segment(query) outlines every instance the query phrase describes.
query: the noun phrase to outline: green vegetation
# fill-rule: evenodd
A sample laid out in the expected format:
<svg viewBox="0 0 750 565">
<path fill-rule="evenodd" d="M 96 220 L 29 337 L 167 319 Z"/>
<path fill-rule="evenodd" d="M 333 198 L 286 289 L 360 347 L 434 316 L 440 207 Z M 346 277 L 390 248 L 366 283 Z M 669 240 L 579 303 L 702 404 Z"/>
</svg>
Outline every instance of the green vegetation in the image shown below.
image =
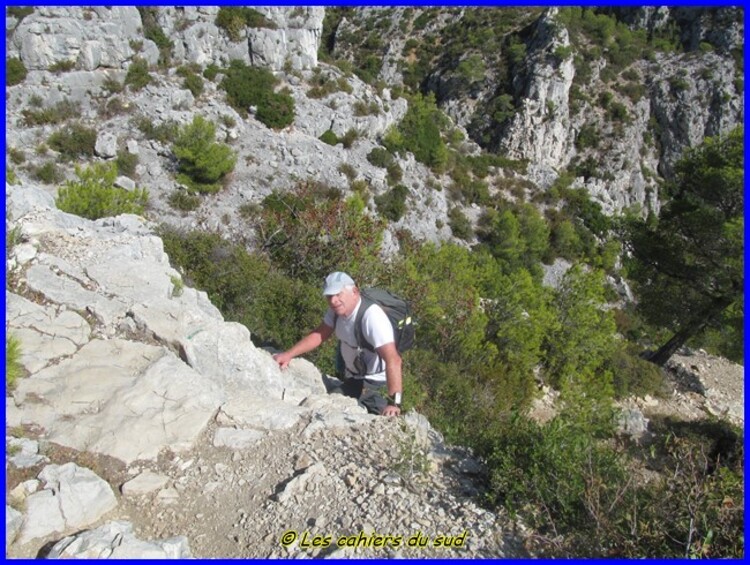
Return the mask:
<svg viewBox="0 0 750 565">
<path fill-rule="evenodd" d="M 390 130 L 383 142 L 387 149 L 394 153 L 409 151 L 413 153 L 417 161 L 437 170 L 446 165 L 448 160 L 448 150 L 441 134 L 441 127 L 447 124 L 445 116 L 436 106 L 434 95 L 430 94 L 426 98 L 418 94 L 410 98 L 408 111 L 396 129 Z"/>
<path fill-rule="evenodd" d="M 231 41 L 238 42 L 243 38 L 242 33 L 247 27 L 254 28 L 268 28 L 275 29 L 276 25 L 257 10 L 249 7 L 228 7 L 224 6 L 219 9 L 215 23 L 219 27 L 226 31 Z"/>
<path fill-rule="evenodd" d="M 665 187 L 669 200 L 663 207 L 659 217 L 632 221 L 629 232 L 629 249 L 634 257 L 629 266 L 629 274 L 636 283 L 642 315 L 652 324 L 669 329 L 674 335 L 649 358 L 655 363 L 663 365 L 675 351 L 689 340 L 700 336 L 705 330 L 723 328 L 725 338 L 718 352 L 742 363 L 743 339 L 743 287 L 744 215 L 743 196 L 744 176 L 743 129 L 739 128 L 725 136 L 706 139 L 701 146 L 687 151 L 676 167 L 676 178 Z"/>
<path fill-rule="evenodd" d="M 61 159 L 69 161 L 87 157 L 94 157 L 96 140 L 97 135 L 96 130 L 86 127 L 79 123 L 73 123 L 53 133 L 48 140 L 49 147 L 59 153 Z"/>
<path fill-rule="evenodd" d="M 152 78 L 149 72 L 148 64 L 146 60 L 138 57 L 135 57 L 130 64 L 124 81 L 124 85 L 130 86 L 132 90 L 136 91 L 140 90 L 146 86 L 151 82 Z"/>
<path fill-rule="evenodd" d="M 194 191 L 202 193 L 210 193 L 217 192 L 222 187 L 221 182 L 234 168 L 236 161 L 236 156 L 229 146 L 216 142 L 216 128 L 214 124 L 206 120 L 201 115 L 196 115 L 191 123 L 180 129 L 172 149 L 178 163 L 178 180 Z"/>
<path fill-rule="evenodd" d="M 17 337 L 10 333 L 6 333 L 6 391 L 12 391 L 14 388 L 18 379 L 23 375 L 23 367 L 20 361 L 21 355 L 21 342 Z"/>
<path fill-rule="evenodd" d="M 15 58 L 6 58 L 6 86 L 13 86 L 22 83 L 25 79 L 27 75 L 27 70 L 21 59 Z"/>
<path fill-rule="evenodd" d="M 131 153 L 127 151 L 118 151 L 116 159 L 116 162 L 118 173 L 133 178 L 136 174 L 136 170 L 139 160 L 138 154 Z"/>
<path fill-rule="evenodd" d="M 174 209 L 185 212 L 193 211 L 199 207 L 201 202 L 200 195 L 189 192 L 191 191 L 177 189 L 172 192 L 168 198 L 168 202 Z"/>
<path fill-rule="evenodd" d="M 157 20 L 158 8 L 140 6 L 138 8 L 144 28 L 144 37 L 154 42 L 158 48 L 160 53 L 159 62 L 160 66 L 165 67 L 169 65 L 171 58 L 171 51 L 174 45 L 164 32 Z"/>
<path fill-rule="evenodd" d="M 164 143 L 173 143 L 177 139 L 179 132 L 179 124 L 173 120 L 169 120 L 158 124 L 152 119 L 144 115 L 140 115 L 135 118 L 135 126 L 144 134 L 147 139 L 154 140 Z"/>
<path fill-rule="evenodd" d="M 54 106 L 43 108 L 30 108 L 22 110 L 23 121 L 25 125 L 30 127 L 39 125 L 52 124 L 58 124 L 81 115 L 81 110 L 80 103 L 66 99 L 56 103 Z"/>
<path fill-rule="evenodd" d="M 56 163 L 52 162 L 47 162 L 43 164 L 35 167 L 31 171 L 33 178 L 48 184 L 58 184 L 64 180 L 64 175 Z"/>
<path fill-rule="evenodd" d="M 256 118 L 270 128 L 280 129 L 293 123 L 295 107 L 294 100 L 288 90 L 277 93 L 274 89 L 278 81 L 271 72 L 266 69 L 254 67 L 248 67 L 243 61 L 234 60 L 226 71 L 226 75 L 220 86 L 226 91 L 229 104 L 239 113 L 246 117 L 249 109 L 252 105 L 256 107 Z"/>
<path fill-rule="evenodd" d="M 57 207 L 63 211 L 94 220 L 126 213 L 135 214 L 143 214 L 148 198 L 148 193 L 145 189 L 125 190 L 114 185 L 117 174 L 116 164 L 106 164 L 98 163 L 84 169 L 76 166 L 77 181 L 68 181 L 59 189 L 55 202 Z"/>
<path fill-rule="evenodd" d="M 184 78 L 183 83 L 183 88 L 190 90 L 194 97 L 197 98 L 202 94 L 204 87 L 203 78 L 197 73 L 195 69 L 185 66 L 183 66 L 177 69 L 177 73 Z"/>
<path fill-rule="evenodd" d="M 409 193 L 408 188 L 402 184 L 398 184 L 392 189 L 379 196 L 376 196 L 374 200 L 378 211 L 383 217 L 393 222 L 398 222 L 407 210 L 406 199 Z"/>
<path fill-rule="evenodd" d="M 331 130 L 329 129 L 322 134 L 319 139 L 325 143 L 334 146 L 339 142 L 338 136 Z"/>
<path fill-rule="evenodd" d="M 74 70 L 76 64 L 74 60 L 63 60 L 53 63 L 48 69 L 49 71 L 58 74 L 68 72 Z"/>
</svg>

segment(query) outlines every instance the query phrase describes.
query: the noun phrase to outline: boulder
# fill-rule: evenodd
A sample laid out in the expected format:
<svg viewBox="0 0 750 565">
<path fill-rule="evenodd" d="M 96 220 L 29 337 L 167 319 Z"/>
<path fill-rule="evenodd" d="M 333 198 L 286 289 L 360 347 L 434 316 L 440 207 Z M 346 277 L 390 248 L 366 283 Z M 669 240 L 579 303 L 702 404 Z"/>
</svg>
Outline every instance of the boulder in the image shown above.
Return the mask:
<svg viewBox="0 0 750 565">
<path fill-rule="evenodd" d="M 84 527 L 98 520 L 117 506 L 117 500 L 109 484 L 90 470 L 79 466 L 74 463 L 68 463 L 64 465 L 47 465 L 38 477 L 46 483 L 43 490 L 32 494 L 26 500 L 26 519 L 18 539 L 19 543 L 26 543 L 36 538 L 42 538 L 55 533 L 63 533 L 68 530 Z"/>
<path fill-rule="evenodd" d="M 52 559 L 79 559 L 84 558 L 107 559 L 183 559 L 192 557 L 187 538 L 183 536 L 177 536 L 158 541 L 143 541 L 134 536 L 132 523 L 125 521 L 112 521 L 92 530 L 88 530 L 62 539 L 53 546 L 46 557 Z"/>
</svg>

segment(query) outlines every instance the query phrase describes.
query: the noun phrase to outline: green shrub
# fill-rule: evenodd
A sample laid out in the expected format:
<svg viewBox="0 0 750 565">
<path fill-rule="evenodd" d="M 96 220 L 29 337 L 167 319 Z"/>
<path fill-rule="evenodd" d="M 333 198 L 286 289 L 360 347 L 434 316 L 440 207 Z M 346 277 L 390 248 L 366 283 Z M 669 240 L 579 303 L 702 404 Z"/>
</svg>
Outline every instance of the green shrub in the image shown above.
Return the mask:
<svg viewBox="0 0 750 565">
<path fill-rule="evenodd" d="M 13 86 L 19 84 L 24 81 L 27 75 L 27 69 L 21 60 L 17 58 L 6 58 L 6 86 Z"/>
<path fill-rule="evenodd" d="M 174 190 L 168 198 L 168 203 L 175 209 L 185 212 L 194 211 L 200 206 L 201 200 L 200 196 L 184 190 Z"/>
<path fill-rule="evenodd" d="M 154 140 L 164 143 L 171 143 L 175 141 L 179 133 L 179 124 L 173 120 L 168 120 L 157 125 L 155 121 L 146 116 L 140 115 L 135 120 L 135 126 L 144 134 L 147 139 Z"/>
<path fill-rule="evenodd" d="M 16 185 L 20 184 L 20 182 L 16 174 L 10 167 L 6 166 L 6 182 L 11 185 Z"/>
<path fill-rule="evenodd" d="M 138 214 L 143 214 L 148 200 L 148 192 L 144 189 L 126 190 L 113 185 L 118 174 L 115 163 L 110 164 L 96 163 L 85 169 L 76 166 L 76 173 L 79 181 L 67 181 L 59 190 L 55 201 L 56 205 L 60 210 L 94 220 L 104 217 L 114 216 L 125 213 Z"/>
<path fill-rule="evenodd" d="M 53 162 L 47 162 L 42 165 L 35 167 L 32 171 L 33 177 L 38 180 L 47 184 L 57 184 L 64 180 L 64 175 L 58 166 Z"/>
<path fill-rule="evenodd" d="M 355 128 L 350 128 L 339 140 L 345 149 L 351 148 L 355 141 L 359 138 L 360 134 Z"/>
<path fill-rule="evenodd" d="M 68 72 L 74 70 L 76 64 L 74 60 L 63 60 L 53 63 L 48 69 L 49 71 L 58 74 Z"/>
<path fill-rule="evenodd" d="M 133 178 L 136 173 L 136 168 L 139 162 L 139 155 L 127 151 L 118 151 L 116 161 L 118 173 Z"/>
<path fill-rule="evenodd" d="M 8 149 L 8 154 L 12 162 L 17 165 L 24 163 L 26 160 L 26 154 L 21 150 L 13 147 Z"/>
<path fill-rule="evenodd" d="M 281 129 L 293 124 L 295 115 L 295 105 L 294 100 L 289 91 L 286 90 L 279 93 L 269 93 L 257 107 L 256 118 L 268 127 L 274 129 Z"/>
<path fill-rule="evenodd" d="M 51 107 L 35 109 L 26 109 L 22 110 L 23 122 L 25 125 L 30 127 L 40 125 L 53 124 L 57 124 L 81 115 L 81 107 L 80 103 L 65 99 L 57 103 Z"/>
<path fill-rule="evenodd" d="M 15 388 L 17 380 L 22 376 L 24 371 L 21 362 L 21 342 L 16 336 L 6 331 L 6 391 L 11 391 Z"/>
<path fill-rule="evenodd" d="M 215 21 L 215 24 L 226 31 L 232 41 L 236 42 L 240 41 L 245 27 L 258 28 L 265 28 L 276 29 L 276 24 L 268 19 L 258 11 L 249 7 L 225 7 L 220 8 Z"/>
<path fill-rule="evenodd" d="M 450 210 L 448 215 L 449 221 L 448 223 L 453 235 L 459 239 L 468 240 L 473 237 L 473 231 L 471 223 L 464 213 L 457 207 L 455 207 Z"/>
<path fill-rule="evenodd" d="M 8 6 L 6 9 L 6 14 L 13 17 L 17 18 L 20 22 L 24 18 L 34 12 L 34 8 L 32 7 Z"/>
<path fill-rule="evenodd" d="M 247 116 L 250 106 L 256 106 L 256 118 L 267 126 L 276 129 L 285 127 L 293 123 L 294 117 L 294 100 L 288 92 L 275 93 L 274 89 L 278 81 L 268 69 L 253 67 L 248 67 L 243 61 L 233 60 L 220 86 L 226 91 L 229 104 L 239 113 L 243 116 Z"/>
<path fill-rule="evenodd" d="M 391 165 L 394 161 L 393 155 L 387 150 L 381 147 L 374 147 L 367 155 L 367 160 L 373 165 L 382 168 L 386 168 Z"/>
<path fill-rule="evenodd" d="M 187 75 L 184 79 L 183 83 L 183 87 L 189 90 L 195 98 L 199 98 L 203 91 L 204 87 L 203 79 L 197 74 L 192 73 Z"/>
<path fill-rule="evenodd" d="M 616 502 L 621 486 L 627 484 L 625 469 L 620 458 L 611 450 L 600 444 L 590 431 L 563 416 L 558 416 L 546 425 L 540 425 L 521 417 L 503 418 L 498 430 L 493 433 L 486 449 L 490 474 L 491 494 L 497 502 L 501 502 L 512 514 L 528 508 L 537 508 L 538 512 L 523 512 L 524 517 L 543 536 L 549 537 L 576 527 L 586 527 L 590 529 L 593 544 L 599 542 L 600 533 L 591 519 L 592 504 L 612 504 Z"/>
<path fill-rule="evenodd" d="M 445 117 L 435 104 L 435 99 L 433 93 L 423 98 L 419 93 L 411 99 L 407 112 L 395 131 L 390 132 L 384 140 L 385 147 L 394 153 L 402 150 L 411 151 L 414 155 L 416 160 L 430 167 L 438 169 L 445 165 L 448 159 L 448 150 L 442 138 L 440 127 L 446 123 Z"/>
<path fill-rule="evenodd" d="M 124 87 L 124 84 L 119 82 L 117 79 L 111 76 L 107 75 L 102 84 L 102 89 L 111 95 L 112 94 L 117 94 L 123 91 Z"/>
<path fill-rule="evenodd" d="M 84 126 L 78 123 L 74 123 L 63 128 L 53 133 L 48 139 L 48 143 L 51 148 L 60 153 L 61 158 L 65 160 L 71 160 L 93 156 L 95 152 L 95 147 L 97 135 L 95 130 Z"/>
<path fill-rule="evenodd" d="M 337 136 L 333 131 L 329 129 L 322 134 L 319 139 L 325 143 L 334 146 L 340 141 Z"/>
<path fill-rule="evenodd" d="M 667 393 L 668 387 L 665 375 L 660 367 L 641 358 L 642 347 L 625 342 L 616 348 L 606 363 L 613 376 L 614 393 L 616 398 L 624 398 L 632 396 L 644 397 L 648 395 L 655 397 L 664 397 Z"/>
<path fill-rule="evenodd" d="M 387 181 L 391 186 L 401 181 L 403 177 L 403 171 L 401 167 L 398 162 L 394 160 L 387 168 Z"/>
<path fill-rule="evenodd" d="M 345 175 L 350 182 L 354 181 L 357 176 L 357 172 L 355 168 L 349 163 L 343 162 L 338 166 L 338 171 Z"/>
<path fill-rule="evenodd" d="M 135 57 L 130 64 L 123 84 L 130 86 L 132 90 L 136 91 L 140 90 L 150 83 L 152 79 L 149 70 L 147 60 L 137 57 Z"/>
<path fill-rule="evenodd" d="M 408 195 L 408 188 L 400 183 L 389 191 L 379 196 L 376 196 L 374 200 L 378 211 L 382 216 L 393 222 L 399 221 L 406 211 L 406 199 Z"/>
<path fill-rule="evenodd" d="M 173 43 L 167 36 L 158 22 L 157 16 L 158 12 L 158 8 L 146 7 L 140 6 L 138 10 L 141 16 L 145 38 L 154 42 L 158 48 L 160 53 L 159 63 L 163 66 L 168 66 L 171 56 L 171 51 L 173 47 Z"/>
<path fill-rule="evenodd" d="M 208 80 L 213 81 L 216 77 L 221 71 L 221 70 L 217 65 L 212 63 L 207 66 L 203 72 L 203 77 Z"/>
<path fill-rule="evenodd" d="M 233 170 L 236 162 L 236 156 L 229 146 L 215 142 L 216 129 L 214 124 L 206 120 L 201 115 L 196 115 L 191 123 L 180 129 L 172 149 L 178 163 L 177 167 L 179 172 L 178 180 L 185 183 L 188 187 L 199 192 L 206 193 L 217 192 L 221 187 L 220 181 Z"/>
<path fill-rule="evenodd" d="M 160 234 L 171 263 L 182 270 L 184 283 L 207 292 L 212 302 L 220 309 L 227 320 L 240 322 L 252 329 L 253 340 L 257 345 L 270 344 L 278 348 L 288 347 L 302 337 L 309 328 L 317 326 L 325 309 L 325 303 L 320 300 L 319 283 L 309 284 L 285 276 L 271 266 L 268 260 L 260 255 L 248 253 L 243 245 L 226 241 L 219 234 L 196 231 L 183 233 L 165 226 L 161 228 Z M 333 356 L 331 347 L 323 347 L 310 356 L 322 368 L 327 364 L 331 373 Z"/>
<path fill-rule="evenodd" d="M 382 267 L 378 258 L 382 239 L 383 221 L 372 218 L 366 213 L 363 200 L 355 196 L 344 200 L 339 190 L 312 181 L 299 183 L 291 192 L 280 193 L 274 192 L 262 201 L 261 232 L 268 235 L 263 247 L 268 251 L 273 262 L 283 269 L 288 276 L 301 279 L 315 285 L 330 272 L 338 268 L 352 274 L 355 279 L 360 272 L 370 274 Z"/>
</svg>

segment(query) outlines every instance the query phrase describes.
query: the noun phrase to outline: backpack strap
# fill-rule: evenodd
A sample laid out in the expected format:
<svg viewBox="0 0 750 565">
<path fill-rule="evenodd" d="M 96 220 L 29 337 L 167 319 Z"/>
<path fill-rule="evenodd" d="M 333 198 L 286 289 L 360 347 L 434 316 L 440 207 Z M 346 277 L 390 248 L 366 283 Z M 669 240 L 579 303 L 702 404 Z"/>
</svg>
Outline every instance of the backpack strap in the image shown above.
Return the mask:
<svg viewBox="0 0 750 565">
<path fill-rule="evenodd" d="M 362 331 L 362 323 L 363 317 L 368 308 L 375 303 L 363 294 L 360 294 L 362 302 L 359 309 L 355 320 L 354 329 L 356 342 L 359 348 L 365 348 L 373 352 L 376 350 L 365 338 Z"/>
</svg>

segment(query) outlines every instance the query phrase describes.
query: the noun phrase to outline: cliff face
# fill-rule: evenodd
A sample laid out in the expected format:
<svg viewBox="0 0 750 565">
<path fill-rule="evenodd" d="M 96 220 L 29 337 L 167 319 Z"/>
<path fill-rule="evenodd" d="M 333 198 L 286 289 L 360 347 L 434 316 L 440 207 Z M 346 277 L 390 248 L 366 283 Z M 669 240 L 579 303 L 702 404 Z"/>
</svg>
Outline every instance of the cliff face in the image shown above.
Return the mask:
<svg viewBox="0 0 750 565">
<path fill-rule="evenodd" d="M 512 158 L 529 160 L 529 178 L 544 190 L 564 171 L 592 159 L 596 165 L 595 174 L 579 175 L 574 185 L 585 187 L 610 214 L 635 204 L 658 210 L 658 177 L 668 177 L 684 149 L 700 143 L 701 139 L 728 131 L 745 120 L 741 57 L 744 31 L 742 9 L 727 9 L 650 7 L 603 9 L 597 12 L 614 16 L 627 31 L 606 31 L 603 38 L 587 32 L 554 7 L 535 14 L 533 10 L 504 10 L 510 23 L 460 10 L 427 10 L 415 18 L 412 9 L 387 11 L 393 23 L 383 26 L 384 12 L 373 8 L 346 14 L 339 27 L 336 55 L 355 59 L 363 44 L 357 41 L 375 25 L 386 46 L 379 77 L 389 82 L 402 82 L 421 70 L 421 85 L 435 92 L 440 106 L 482 146 Z M 649 38 L 670 37 L 645 58 L 618 59 L 635 36 Z M 454 32 L 465 20 L 465 33 L 476 33 L 479 38 L 455 48 Z M 593 147 L 581 142 L 581 134 L 595 132 L 599 142 Z M 496 38 L 482 37 L 478 29 L 495 25 Z M 481 76 L 466 74 L 471 62 L 479 67 Z M 433 50 L 411 45 L 422 43 L 440 45 Z M 498 119 L 498 109 L 507 113 Z"/>
<path fill-rule="evenodd" d="M 743 77 L 740 64 L 744 29 L 740 8 L 669 8 L 604 9 L 633 33 L 670 37 L 670 49 L 654 49 L 649 57 L 613 63 L 609 52 L 626 49 L 619 43 L 606 44 L 604 50 L 553 9 L 504 10 L 507 22 L 496 33 L 491 53 L 482 52 L 481 41 L 456 47 L 452 34 L 465 21 L 469 31 L 477 10 L 347 9 L 326 44 L 335 59 L 366 63 L 389 86 L 399 85 L 414 68 L 420 68 L 422 85 L 436 93 L 440 107 L 481 146 L 511 158 L 529 160 L 527 178 L 543 192 L 566 170 L 577 172 L 574 186 L 584 187 L 611 214 L 635 204 L 658 210 L 658 180 L 669 176 L 682 151 L 707 137 L 727 131 L 744 121 Z M 152 67 L 160 63 L 160 47 L 148 30 L 156 24 L 171 44 L 170 64 L 225 65 L 234 58 L 277 71 L 299 72 L 322 68 L 318 64 L 325 12 L 323 8 L 258 8 L 266 22 L 260 27 L 242 27 L 233 35 L 216 26 L 217 7 L 160 8 L 149 21 L 144 12 L 131 7 L 101 8 L 39 8 L 20 21 L 7 17 L 6 53 L 21 59 L 31 73 L 26 86 L 51 104 L 66 97 L 90 107 L 105 78 L 121 78 L 134 58 L 144 58 Z M 351 119 L 351 111 L 328 117 L 332 108 L 345 109 L 338 103 L 320 104 L 312 100 L 313 108 L 303 113 L 295 126 L 317 136 L 330 127 L 340 136 L 352 126 L 374 141 L 402 114 L 400 110 L 374 128 Z M 348 75 L 356 101 L 378 100 L 382 109 L 397 104 Z M 418 218 L 410 219 L 419 235 L 434 238 L 447 237 Z M 439 206 L 419 211 L 437 221 L 445 210 Z M 74 65 L 69 72 L 44 73 L 63 63 Z M 443 43 L 426 55 L 422 44 Z M 290 86 L 295 91 L 295 77 L 289 76 Z"/>
</svg>

